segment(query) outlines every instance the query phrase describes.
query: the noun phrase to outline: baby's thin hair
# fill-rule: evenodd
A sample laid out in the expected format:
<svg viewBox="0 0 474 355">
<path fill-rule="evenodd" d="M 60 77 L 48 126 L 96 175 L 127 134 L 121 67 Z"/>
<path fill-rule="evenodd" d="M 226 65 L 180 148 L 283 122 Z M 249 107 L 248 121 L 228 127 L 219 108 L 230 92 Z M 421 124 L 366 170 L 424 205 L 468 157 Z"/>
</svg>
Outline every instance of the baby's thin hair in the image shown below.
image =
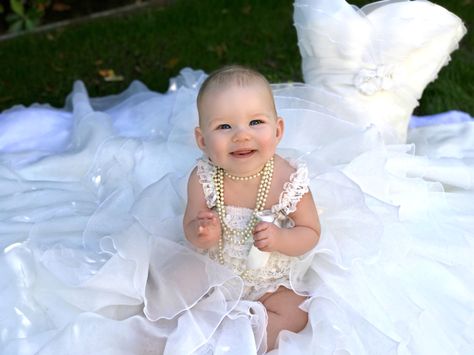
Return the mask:
<svg viewBox="0 0 474 355">
<path fill-rule="evenodd" d="M 216 70 L 207 77 L 201 86 L 197 98 L 198 111 L 200 111 L 202 101 L 204 96 L 210 91 L 217 88 L 222 89 L 226 88 L 232 85 L 236 85 L 240 87 L 245 87 L 256 82 L 262 84 L 265 89 L 267 89 L 272 99 L 273 105 L 274 106 L 272 91 L 269 83 L 265 76 L 251 68 L 240 65 L 229 65 Z"/>
</svg>

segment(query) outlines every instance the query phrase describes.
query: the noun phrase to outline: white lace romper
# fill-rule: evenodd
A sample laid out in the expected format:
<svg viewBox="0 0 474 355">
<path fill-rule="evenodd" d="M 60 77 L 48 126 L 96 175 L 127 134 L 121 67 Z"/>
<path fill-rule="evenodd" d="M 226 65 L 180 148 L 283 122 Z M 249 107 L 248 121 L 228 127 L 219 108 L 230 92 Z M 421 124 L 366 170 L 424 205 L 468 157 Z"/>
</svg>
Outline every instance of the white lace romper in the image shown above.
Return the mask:
<svg viewBox="0 0 474 355">
<path fill-rule="evenodd" d="M 272 252 L 265 266 L 258 269 L 247 269 L 246 264 L 248 254 L 253 244 L 253 239 L 249 239 L 243 244 L 236 244 L 226 237 L 223 244 L 223 252 L 224 264 L 243 279 L 245 285 L 242 298 L 249 300 L 256 300 L 268 292 L 273 292 L 281 285 L 290 288 L 289 274 L 291 266 L 298 258 L 284 255 L 277 252 Z M 309 191 L 308 187 L 309 181 L 307 168 L 304 163 L 292 164 L 296 170 L 290 177 L 289 181 L 285 183 L 278 202 L 269 210 L 262 211 L 265 215 L 271 214 L 275 224 L 284 228 L 292 228 L 295 224 L 288 215 L 296 210 L 297 204 L 305 193 Z M 207 158 L 201 158 L 197 164 L 197 173 L 202 184 L 207 206 L 214 210 L 216 205 L 216 190 L 214 185 L 213 178 L 216 168 Z M 248 208 L 232 206 L 226 206 L 226 224 L 233 229 L 245 229 L 253 210 Z M 217 245 L 205 251 L 210 258 L 217 262 L 219 253 Z"/>
</svg>

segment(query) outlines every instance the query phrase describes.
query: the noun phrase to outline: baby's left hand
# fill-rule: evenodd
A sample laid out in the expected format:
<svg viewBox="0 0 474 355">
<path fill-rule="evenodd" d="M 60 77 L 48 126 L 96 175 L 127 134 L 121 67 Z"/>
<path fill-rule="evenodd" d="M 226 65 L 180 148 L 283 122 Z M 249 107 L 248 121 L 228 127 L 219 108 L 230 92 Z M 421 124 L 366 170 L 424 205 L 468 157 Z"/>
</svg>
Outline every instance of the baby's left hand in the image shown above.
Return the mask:
<svg viewBox="0 0 474 355">
<path fill-rule="evenodd" d="M 269 252 L 278 251 L 277 247 L 278 243 L 278 237 L 281 232 L 280 228 L 272 223 L 266 222 L 260 222 L 255 226 L 253 235 L 254 241 L 254 246 L 258 248 L 260 251 Z"/>
</svg>

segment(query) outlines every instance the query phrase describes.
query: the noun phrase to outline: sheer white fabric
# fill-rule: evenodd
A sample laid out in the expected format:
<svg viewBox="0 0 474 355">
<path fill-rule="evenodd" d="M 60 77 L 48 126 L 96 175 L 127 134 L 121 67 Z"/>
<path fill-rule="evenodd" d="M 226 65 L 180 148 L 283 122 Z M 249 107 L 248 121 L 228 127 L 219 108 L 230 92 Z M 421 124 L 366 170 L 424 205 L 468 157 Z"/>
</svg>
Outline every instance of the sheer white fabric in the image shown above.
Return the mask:
<svg viewBox="0 0 474 355">
<path fill-rule="evenodd" d="M 59 145 L 53 131 L 36 137 L 25 132 L 37 120 L 8 122 L 23 127 L 32 151 L 11 145 L 1 154 L 3 163 L 0 173 L 0 241 L 4 251 L 0 258 L 2 352 L 6 354 L 59 353 L 88 354 L 93 353 L 142 354 L 152 349 L 159 353 L 265 353 L 266 312 L 260 303 L 242 300 L 244 284 L 241 278 L 215 262 L 184 247 L 181 222 L 185 204 L 187 175 L 201 153 L 192 142 L 197 116 L 194 104 L 196 89 L 185 85 L 162 96 L 142 88 L 143 92 L 127 91 L 116 102 L 114 97 L 101 99 L 101 111 L 97 111 L 80 83 L 72 94 L 70 141 Z M 322 232 L 318 247 L 289 266 L 290 288 L 305 291 L 310 297 L 303 306 L 309 313 L 309 324 L 301 334 L 281 332 L 277 354 L 324 354 L 343 350 L 351 354 L 391 353 L 436 354 L 456 353 L 467 354 L 472 351 L 474 283 L 472 256 L 474 252 L 473 167 L 470 159 L 446 154 L 443 158 L 415 155 L 411 145 L 384 145 L 375 128 L 365 129 L 330 115 L 305 99 L 304 92 L 313 88 L 300 85 L 302 96 L 295 95 L 294 86 L 275 86 L 277 110 L 287 123 L 279 154 L 306 160 L 311 188 L 320 213 Z M 156 120 L 156 111 L 166 118 L 166 136 L 129 137 L 114 127 L 114 116 L 104 113 L 125 102 L 134 102 L 123 111 L 132 113 L 136 95 L 154 100 L 161 96 L 175 97 L 172 106 L 160 105 L 140 119 Z M 451 144 L 457 144 L 457 130 L 449 126 L 434 126 L 417 137 L 440 145 L 423 144 L 425 151 L 436 151 L 450 137 Z M 10 109 L 8 115 L 35 117 L 37 107 Z M 35 145 L 54 145 L 54 149 L 38 161 Z M 467 135 L 473 133 L 471 121 L 461 123 Z M 49 117 L 61 126 L 62 115 Z M 129 114 L 130 125 L 139 117 Z M 443 140 L 429 140 L 444 133 Z"/>
</svg>

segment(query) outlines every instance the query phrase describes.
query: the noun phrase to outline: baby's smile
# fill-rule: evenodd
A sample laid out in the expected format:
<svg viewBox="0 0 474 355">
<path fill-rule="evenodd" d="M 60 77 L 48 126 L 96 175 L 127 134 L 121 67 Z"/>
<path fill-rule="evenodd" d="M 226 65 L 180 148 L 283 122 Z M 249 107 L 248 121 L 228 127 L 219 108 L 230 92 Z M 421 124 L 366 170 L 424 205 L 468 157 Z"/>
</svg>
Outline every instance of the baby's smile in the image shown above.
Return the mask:
<svg viewBox="0 0 474 355">
<path fill-rule="evenodd" d="M 240 149 L 230 153 L 231 156 L 239 158 L 244 158 L 249 157 L 254 154 L 256 150 L 252 149 Z"/>
</svg>

